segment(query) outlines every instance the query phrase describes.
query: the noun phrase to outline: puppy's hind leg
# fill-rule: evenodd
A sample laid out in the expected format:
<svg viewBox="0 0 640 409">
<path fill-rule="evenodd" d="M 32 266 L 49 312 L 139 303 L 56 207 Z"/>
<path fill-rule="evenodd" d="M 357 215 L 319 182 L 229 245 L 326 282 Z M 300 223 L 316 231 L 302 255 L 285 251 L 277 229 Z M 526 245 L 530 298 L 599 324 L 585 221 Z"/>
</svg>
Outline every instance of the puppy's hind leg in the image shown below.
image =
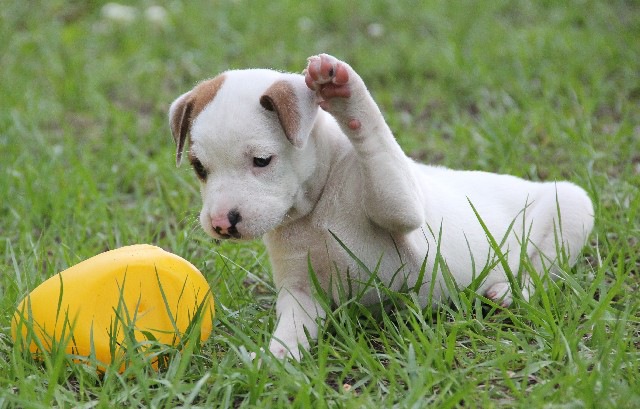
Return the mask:
<svg viewBox="0 0 640 409">
<path fill-rule="evenodd" d="M 557 279 L 558 264 L 565 261 L 570 266 L 574 265 L 593 227 L 594 220 L 592 203 L 584 190 L 569 182 L 547 183 L 527 216 L 528 221 L 532 226 L 532 233 L 530 237 L 530 247 L 528 254 L 533 266 L 539 273 L 548 272 L 552 279 Z"/>
<path fill-rule="evenodd" d="M 574 265 L 593 227 L 594 220 L 592 203 L 584 190 L 569 182 L 546 183 L 531 205 L 525 210 L 523 228 L 519 236 L 520 244 L 526 246 L 526 255 L 533 269 L 539 274 L 546 274 L 553 280 L 560 278 L 560 264 L 565 262 L 570 266 Z M 508 307 L 513 301 L 510 284 L 506 280 L 495 283 L 487 289 L 485 296 Z M 520 268 L 522 272 L 519 278 L 523 299 L 528 300 L 534 290 L 533 280 L 524 269 Z"/>
<path fill-rule="evenodd" d="M 486 290 L 485 295 L 486 297 L 505 308 L 510 306 L 513 302 L 513 298 L 511 286 L 508 281 L 500 281 L 495 283 Z M 531 278 L 528 274 L 523 274 L 521 277 L 522 300 L 528 301 L 533 290 L 533 282 Z"/>
<path fill-rule="evenodd" d="M 320 106 L 334 116 L 343 131 L 351 141 L 357 156 L 363 190 L 365 212 L 371 221 L 391 232 L 398 233 L 405 233 L 419 228 L 424 223 L 424 212 L 419 185 L 412 162 L 406 156 L 396 141 L 385 121 L 377 105 L 369 93 L 362 79 L 349 65 L 325 54 L 310 57 L 305 73 L 305 80 L 309 88 L 315 91 L 321 101 Z"/>
</svg>

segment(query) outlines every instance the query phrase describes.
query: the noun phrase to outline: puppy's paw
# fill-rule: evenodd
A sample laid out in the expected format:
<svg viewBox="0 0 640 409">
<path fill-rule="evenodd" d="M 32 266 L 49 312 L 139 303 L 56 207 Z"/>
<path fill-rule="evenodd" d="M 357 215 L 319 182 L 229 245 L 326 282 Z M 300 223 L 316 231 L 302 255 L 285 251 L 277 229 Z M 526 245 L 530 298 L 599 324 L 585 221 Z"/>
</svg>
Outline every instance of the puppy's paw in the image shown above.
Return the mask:
<svg viewBox="0 0 640 409">
<path fill-rule="evenodd" d="M 489 299 L 497 303 L 503 307 L 508 307 L 512 304 L 513 300 L 510 285 L 508 282 L 499 282 L 494 284 L 486 290 L 485 296 Z"/>
<path fill-rule="evenodd" d="M 321 108 L 333 114 L 338 120 L 342 122 L 352 131 L 356 131 L 360 129 L 361 125 L 361 121 L 350 113 L 353 109 L 351 100 L 354 90 L 358 89 L 362 91 L 366 92 L 366 88 L 359 77 L 349 65 L 327 54 L 320 54 L 320 55 L 309 57 L 307 66 L 304 71 L 305 81 L 307 85 L 311 90 L 315 91 L 319 99 L 319 104 Z M 361 109 L 355 109 L 355 111 L 361 111 Z"/>
<path fill-rule="evenodd" d="M 511 287 L 509 282 L 499 282 L 494 284 L 485 292 L 485 296 L 495 302 L 499 304 L 503 307 L 509 307 L 513 302 L 513 297 Z M 529 282 L 526 282 L 526 284 L 522 290 L 522 299 L 528 302 L 530 295 Z"/>
<path fill-rule="evenodd" d="M 286 346 L 282 343 L 276 340 L 272 340 L 270 344 L 269 350 L 276 358 L 281 359 L 293 359 L 297 361 L 301 361 L 301 353 L 298 346 Z"/>
<path fill-rule="evenodd" d="M 347 98 L 351 96 L 351 91 L 348 83 L 350 78 L 348 65 L 329 55 L 325 54 L 309 57 L 307 66 L 304 72 L 306 85 L 311 89 L 315 91 L 325 100 L 336 97 Z"/>
</svg>

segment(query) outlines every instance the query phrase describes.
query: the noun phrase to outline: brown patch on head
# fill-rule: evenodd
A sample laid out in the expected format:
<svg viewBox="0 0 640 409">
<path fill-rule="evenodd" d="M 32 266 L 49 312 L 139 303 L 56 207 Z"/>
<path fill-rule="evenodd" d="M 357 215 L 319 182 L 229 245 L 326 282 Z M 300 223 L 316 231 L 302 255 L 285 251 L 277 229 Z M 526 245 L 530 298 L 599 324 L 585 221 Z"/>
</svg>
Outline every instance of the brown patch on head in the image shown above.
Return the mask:
<svg viewBox="0 0 640 409">
<path fill-rule="evenodd" d="M 170 112 L 170 126 L 174 140 L 177 146 L 176 157 L 176 164 L 180 164 L 185 143 L 194 120 L 215 97 L 222 85 L 225 79 L 224 73 L 212 79 L 207 80 L 199 84 L 191 91 L 178 98 L 172 105 Z"/>
<path fill-rule="evenodd" d="M 298 146 L 302 143 L 299 139 L 298 134 L 300 130 L 300 121 L 299 102 L 294 89 L 290 83 L 284 80 L 276 82 L 267 89 L 260 99 L 260 104 L 266 109 L 270 111 L 275 111 L 286 136 L 291 143 Z"/>
<path fill-rule="evenodd" d="M 225 78 L 224 73 L 212 79 L 207 80 L 197 85 L 191 92 L 193 103 L 192 118 L 197 117 L 208 104 L 212 101 L 223 84 Z"/>
</svg>

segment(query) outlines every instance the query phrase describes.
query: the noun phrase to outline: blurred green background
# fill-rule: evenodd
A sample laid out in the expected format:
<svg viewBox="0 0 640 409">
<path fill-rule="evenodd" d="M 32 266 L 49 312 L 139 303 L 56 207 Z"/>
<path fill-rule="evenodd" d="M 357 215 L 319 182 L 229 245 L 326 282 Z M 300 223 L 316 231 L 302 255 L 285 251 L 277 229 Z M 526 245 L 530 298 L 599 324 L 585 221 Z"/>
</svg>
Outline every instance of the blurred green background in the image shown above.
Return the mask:
<svg viewBox="0 0 640 409">
<path fill-rule="evenodd" d="M 529 389 L 525 375 L 514 388 L 504 377 L 506 367 L 494 372 L 474 366 L 451 368 L 452 376 L 467 380 L 448 388 L 434 381 L 426 391 L 435 403 L 467 406 L 469 401 L 455 400 L 456 390 L 480 390 L 479 407 L 518 405 L 531 402 L 589 406 L 602 401 L 605 408 L 638 403 L 638 262 L 640 227 L 640 4 L 636 1 L 506 1 L 247 1 L 141 1 L 118 4 L 99 1 L 8 1 L 0 5 L 0 250 L 1 335 L 0 405 L 71 406 L 73 401 L 103 405 L 146 406 L 150 400 L 109 400 L 120 393 L 136 395 L 127 379 L 112 384 L 73 370 L 30 376 L 35 368 L 15 350 L 9 337 L 10 318 L 17 301 L 46 278 L 101 251 L 132 243 L 153 242 L 190 260 L 207 275 L 224 315 L 237 317 L 237 329 L 219 323 L 219 335 L 204 352 L 230 356 L 227 360 L 196 359 L 185 385 L 209 372 L 242 373 L 230 351 L 249 339 L 261 346 L 273 321 L 273 293 L 266 254 L 260 243 L 214 245 L 200 230 L 196 218 L 199 208 L 198 184 L 189 167 L 175 168 L 175 148 L 168 128 L 167 109 L 172 100 L 198 82 L 227 69 L 255 67 L 301 72 L 309 55 L 326 52 L 348 61 L 363 77 L 404 150 L 417 160 L 444 166 L 508 173 L 536 180 L 569 179 L 587 188 L 596 205 L 597 227 L 576 276 L 591 298 L 634 307 L 616 340 L 624 344 L 605 366 L 611 344 L 592 345 L 597 357 L 574 370 L 550 348 L 542 347 L 543 372 Z M 233 404 L 259 404 L 261 394 L 282 404 L 297 402 L 297 382 L 282 374 L 282 384 L 272 379 L 270 385 L 227 379 L 226 389 L 209 385 L 196 396 L 202 402 L 215 401 L 222 389 Z M 379 379 L 359 385 L 361 405 L 421 402 L 417 397 L 402 401 L 403 385 L 390 381 L 398 374 L 381 371 Z M 345 405 L 343 397 L 317 392 L 359 377 L 359 364 L 351 362 L 356 374 L 340 368 L 322 379 L 313 364 L 282 372 L 312 378 L 313 391 L 337 405 Z M 574 322 L 577 328 L 589 323 L 583 319 L 600 308 L 586 302 L 576 309 L 568 290 L 562 309 L 577 311 Z M 161 404 L 171 408 L 182 389 L 176 386 Z M 340 366 L 340 349 L 332 344 L 333 365 Z M 159 382 L 152 373 L 140 388 L 151 388 Z M 577 357 L 581 338 L 568 341 Z M 590 368 L 602 368 L 604 372 L 594 379 Z M 591 285 L 594 276 L 602 278 L 597 286 Z M 487 359 L 503 354 L 496 348 Z M 634 399 L 617 400 L 629 392 Z M 544 385 L 566 385 L 555 390 Z"/>
</svg>

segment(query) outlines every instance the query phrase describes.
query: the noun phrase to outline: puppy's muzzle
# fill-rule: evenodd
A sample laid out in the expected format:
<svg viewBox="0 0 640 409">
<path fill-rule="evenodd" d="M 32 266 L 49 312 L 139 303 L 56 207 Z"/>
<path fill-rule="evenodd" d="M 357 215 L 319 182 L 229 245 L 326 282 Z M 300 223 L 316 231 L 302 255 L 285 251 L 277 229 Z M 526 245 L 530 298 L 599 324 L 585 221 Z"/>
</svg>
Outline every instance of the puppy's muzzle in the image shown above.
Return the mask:
<svg viewBox="0 0 640 409">
<path fill-rule="evenodd" d="M 237 225 L 242 219 L 241 215 L 237 209 L 233 209 L 228 212 L 226 216 L 216 218 L 212 218 L 211 222 L 213 230 L 220 238 L 227 239 L 231 238 L 240 239 L 242 235 L 238 232 Z"/>
</svg>

